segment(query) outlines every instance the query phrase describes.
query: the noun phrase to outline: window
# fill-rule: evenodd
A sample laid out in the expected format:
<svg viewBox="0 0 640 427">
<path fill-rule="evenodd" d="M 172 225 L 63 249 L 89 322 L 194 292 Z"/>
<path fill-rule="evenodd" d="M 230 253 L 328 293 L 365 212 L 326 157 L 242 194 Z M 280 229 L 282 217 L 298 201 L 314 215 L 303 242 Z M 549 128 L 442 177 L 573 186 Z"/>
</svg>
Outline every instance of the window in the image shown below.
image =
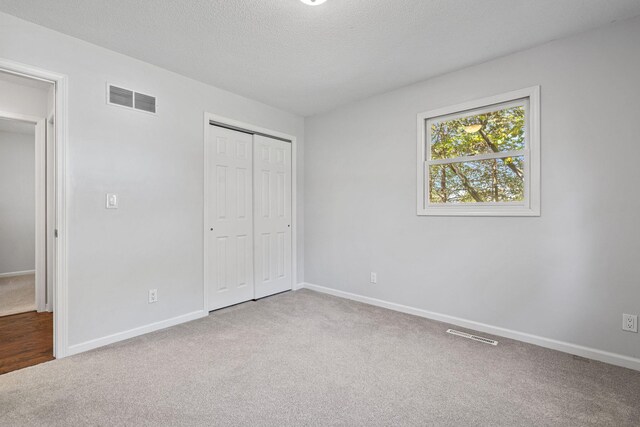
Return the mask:
<svg viewBox="0 0 640 427">
<path fill-rule="evenodd" d="M 459 105 L 426 112 L 418 115 L 418 215 L 519 216 L 540 216 L 539 119 L 539 87 L 533 87 Z"/>
</svg>

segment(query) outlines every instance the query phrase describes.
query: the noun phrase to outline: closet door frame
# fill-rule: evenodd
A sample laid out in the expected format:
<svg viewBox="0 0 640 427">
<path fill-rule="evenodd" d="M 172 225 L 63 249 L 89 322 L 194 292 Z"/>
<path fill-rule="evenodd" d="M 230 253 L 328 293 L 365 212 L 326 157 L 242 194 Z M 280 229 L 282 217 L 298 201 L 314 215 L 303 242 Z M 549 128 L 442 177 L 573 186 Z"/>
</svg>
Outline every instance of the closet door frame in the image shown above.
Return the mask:
<svg viewBox="0 0 640 427">
<path fill-rule="evenodd" d="M 224 117 L 212 113 L 204 112 L 203 138 L 204 156 L 204 191 L 203 198 L 204 202 L 203 211 L 202 237 L 203 241 L 203 310 L 208 313 L 209 290 L 206 265 L 210 249 L 206 235 L 208 230 L 206 221 L 209 202 L 209 193 L 210 178 L 209 173 L 210 147 L 207 143 L 210 130 L 214 123 L 248 133 L 259 134 L 281 140 L 290 141 L 291 145 L 291 237 L 291 273 L 293 290 L 299 289 L 297 278 L 297 142 L 295 136 L 275 131 Z"/>
</svg>

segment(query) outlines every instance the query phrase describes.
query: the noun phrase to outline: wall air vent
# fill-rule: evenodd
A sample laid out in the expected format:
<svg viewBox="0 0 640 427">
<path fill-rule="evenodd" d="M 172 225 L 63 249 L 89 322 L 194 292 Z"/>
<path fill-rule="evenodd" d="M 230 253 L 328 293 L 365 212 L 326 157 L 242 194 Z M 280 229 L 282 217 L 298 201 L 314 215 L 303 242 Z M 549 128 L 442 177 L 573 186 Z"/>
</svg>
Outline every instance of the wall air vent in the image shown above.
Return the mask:
<svg viewBox="0 0 640 427">
<path fill-rule="evenodd" d="M 458 336 L 462 337 L 476 341 L 481 342 L 492 345 L 497 345 L 498 343 L 497 341 L 483 337 L 467 333 L 451 329 L 447 329 L 447 333 Z"/>
<path fill-rule="evenodd" d="M 156 98 L 151 96 L 135 92 L 135 103 L 134 108 L 144 111 L 152 113 L 156 113 Z"/>
<path fill-rule="evenodd" d="M 108 98 L 108 103 L 133 108 L 133 102 L 134 92 L 129 90 L 114 86 L 109 85 Z"/>
<path fill-rule="evenodd" d="M 115 105 L 154 114 L 156 113 L 156 98 L 152 96 L 144 94 L 127 89 L 109 84 L 107 86 L 107 103 L 111 105 Z"/>
</svg>

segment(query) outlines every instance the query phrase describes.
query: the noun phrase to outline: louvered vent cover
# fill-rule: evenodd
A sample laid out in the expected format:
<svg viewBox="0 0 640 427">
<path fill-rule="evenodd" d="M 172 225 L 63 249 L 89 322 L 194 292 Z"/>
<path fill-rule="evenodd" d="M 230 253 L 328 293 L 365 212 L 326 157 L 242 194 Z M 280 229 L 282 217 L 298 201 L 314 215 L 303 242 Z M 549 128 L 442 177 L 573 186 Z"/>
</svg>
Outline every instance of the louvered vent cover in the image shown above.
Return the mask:
<svg viewBox="0 0 640 427">
<path fill-rule="evenodd" d="M 156 99 L 155 97 L 112 85 L 108 85 L 108 98 L 107 103 L 134 109 L 150 113 L 156 114 Z"/>
<path fill-rule="evenodd" d="M 152 113 L 156 113 L 156 98 L 151 96 L 135 92 L 135 107 L 136 109 Z"/>
<path fill-rule="evenodd" d="M 110 85 L 108 94 L 109 98 L 109 103 L 122 106 L 129 107 L 133 107 L 134 92 L 129 90 L 114 86 Z"/>
<path fill-rule="evenodd" d="M 487 338 L 455 330 L 451 329 L 447 329 L 447 333 L 462 337 L 476 341 L 481 342 L 492 345 L 497 345 L 498 343 L 497 341 Z"/>
</svg>

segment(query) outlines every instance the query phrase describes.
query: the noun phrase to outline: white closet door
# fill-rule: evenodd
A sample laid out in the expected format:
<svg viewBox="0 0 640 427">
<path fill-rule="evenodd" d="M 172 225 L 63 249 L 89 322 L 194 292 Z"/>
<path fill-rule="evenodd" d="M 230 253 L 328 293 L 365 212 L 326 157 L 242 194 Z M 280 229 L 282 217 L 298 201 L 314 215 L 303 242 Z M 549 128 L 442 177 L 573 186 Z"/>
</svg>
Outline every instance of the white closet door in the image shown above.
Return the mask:
<svg viewBox="0 0 640 427">
<path fill-rule="evenodd" d="M 264 136 L 254 135 L 254 222 L 255 268 L 255 299 L 292 289 L 291 259 L 291 144 Z"/>
<path fill-rule="evenodd" d="M 208 183 L 208 205 L 206 211 L 206 243 L 205 278 L 209 293 L 209 311 L 250 300 L 254 298 L 253 267 L 253 209 L 252 178 L 252 135 L 214 126 L 209 126 L 209 135 L 207 139 L 208 166 L 206 176 Z"/>
</svg>

